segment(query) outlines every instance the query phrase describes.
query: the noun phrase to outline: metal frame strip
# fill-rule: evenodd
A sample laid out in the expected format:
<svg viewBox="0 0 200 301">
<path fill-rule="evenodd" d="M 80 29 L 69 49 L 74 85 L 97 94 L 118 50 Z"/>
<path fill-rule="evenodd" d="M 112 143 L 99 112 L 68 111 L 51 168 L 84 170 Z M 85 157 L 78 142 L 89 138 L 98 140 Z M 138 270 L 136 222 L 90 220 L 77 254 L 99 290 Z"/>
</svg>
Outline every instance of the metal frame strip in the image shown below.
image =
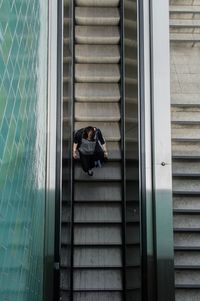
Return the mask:
<svg viewBox="0 0 200 301">
<path fill-rule="evenodd" d="M 122 276 L 123 282 L 123 300 L 126 301 L 126 174 L 125 147 L 125 89 L 124 91 L 125 82 L 124 84 L 125 79 L 125 75 L 124 54 L 124 0 L 121 0 L 120 3 L 120 74 L 121 74 L 120 78 L 120 82 L 121 104 L 121 145 L 122 167 L 122 196 L 123 194 L 122 203 L 122 252 L 123 272 Z"/>
<path fill-rule="evenodd" d="M 56 163 L 57 141 L 57 122 L 57 94 L 58 88 L 57 83 L 57 47 L 58 37 L 57 39 L 58 17 L 57 13 L 58 11 L 58 6 L 57 1 L 48 0 L 48 62 L 47 60 L 48 67 L 48 78 L 47 87 L 48 91 L 47 110 L 47 143 L 46 176 L 46 193 L 45 216 L 45 231 L 44 254 L 45 258 L 44 265 L 44 300 L 53 301 L 54 287 L 54 242 L 55 236 L 54 232 L 55 228 L 55 213 L 56 187 L 57 183 L 56 183 L 57 161 Z"/>
<path fill-rule="evenodd" d="M 72 89 L 71 102 L 72 100 L 71 107 L 71 174 L 71 204 L 71 260 L 70 291 L 70 301 L 73 301 L 74 297 L 74 292 L 73 294 L 74 287 L 73 278 L 74 268 L 73 270 L 74 262 L 74 247 L 73 249 L 74 243 L 74 162 L 72 153 L 73 147 L 74 124 L 74 110 L 75 90 L 75 1 L 72 1 L 72 17 L 71 15 L 72 21 L 72 68 L 71 72 L 72 76 Z"/>
<path fill-rule="evenodd" d="M 151 94 L 152 98 L 152 125 L 153 177 L 154 218 L 155 251 L 156 263 L 157 289 L 157 300 L 161 301 L 174 301 L 174 279 L 173 256 L 173 231 L 172 208 L 172 186 L 171 155 L 170 100 L 170 70 L 169 47 L 169 5 L 168 1 L 158 0 L 150 0 L 150 8 L 151 50 L 151 72 L 152 90 Z"/>
<path fill-rule="evenodd" d="M 149 14 L 149 1 L 138 1 L 138 14 L 139 28 L 138 32 L 139 40 L 139 97 L 139 133 L 140 141 L 139 145 L 140 177 L 141 205 L 141 234 L 142 250 L 141 254 L 142 260 L 142 300 L 148 300 L 155 301 L 155 282 L 154 259 L 153 234 L 152 189 L 152 172 L 151 131 L 151 91 L 150 68 L 150 36 L 149 25 L 150 21 Z"/>
<path fill-rule="evenodd" d="M 62 128 L 63 112 L 63 51 L 63 0 L 59 0 L 57 3 L 57 10 L 58 8 L 57 15 L 58 16 L 57 23 L 57 131 L 56 138 L 57 142 L 56 149 L 56 190 L 55 213 L 55 234 L 54 267 L 54 300 L 59 300 L 60 290 L 60 261 L 61 243 L 60 245 L 61 239 L 61 218 L 62 196 L 62 142 L 63 132 Z"/>
</svg>

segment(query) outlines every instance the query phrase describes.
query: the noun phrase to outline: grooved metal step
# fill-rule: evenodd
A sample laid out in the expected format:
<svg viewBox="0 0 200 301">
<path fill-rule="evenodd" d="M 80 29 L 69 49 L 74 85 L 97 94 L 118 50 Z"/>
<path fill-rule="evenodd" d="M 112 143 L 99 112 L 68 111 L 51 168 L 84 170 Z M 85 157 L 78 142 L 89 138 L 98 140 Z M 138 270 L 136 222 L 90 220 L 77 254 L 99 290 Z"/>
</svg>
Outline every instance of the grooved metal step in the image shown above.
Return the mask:
<svg viewBox="0 0 200 301">
<path fill-rule="evenodd" d="M 101 270 L 95 269 L 97 270 L 84 270 L 74 271 L 74 289 L 77 290 L 94 290 L 92 289 L 99 290 L 122 290 L 122 278 L 121 270 L 117 271 L 118 270 Z M 112 279 L 112 281 L 109 280 Z"/>
<path fill-rule="evenodd" d="M 199 287 L 200 289 L 200 271 L 193 270 L 187 271 L 189 270 L 184 270 L 182 271 L 180 270 L 175 272 L 175 285 L 178 285 L 183 287 L 188 286 L 195 287 Z"/>
<path fill-rule="evenodd" d="M 171 113 L 172 111 L 171 119 L 172 123 L 183 124 L 199 124 L 200 122 L 200 112 L 199 108 L 194 107 L 192 108 L 182 108 L 172 107 Z"/>
<path fill-rule="evenodd" d="M 183 156 L 189 159 L 191 158 L 189 157 L 199 157 L 200 155 L 200 141 L 198 140 L 196 141 L 192 141 L 194 142 L 189 141 L 179 142 L 181 141 L 176 141 L 172 142 L 172 148 L 173 156 Z"/>
<path fill-rule="evenodd" d="M 188 214 L 174 214 L 174 226 L 176 229 L 181 228 L 181 229 L 184 228 L 195 230 L 193 229 L 199 229 L 200 231 L 200 220 L 198 215 L 195 215 L 187 213 Z"/>
<path fill-rule="evenodd" d="M 92 181 L 90 182 L 97 181 L 119 181 L 122 179 L 121 170 L 121 163 L 119 162 L 113 162 L 115 163 L 107 162 L 103 168 L 98 168 L 94 169 L 94 174 L 92 177 L 85 174 L 80 165 L 76 166 L 75 169 L 75 180 L 82 181 Z"/>
<path fill-rule="evenodd" d="M 172 139 L 174 140 L 196 142 L 196 141 L 198 142 L 200 138 L 200 126 L 199 124 L 195 125 L 176 125 L 172 124 Z"/>
<path fill-rule="evenodd" d="M 173 183 L 173 192 L 182 192 L 183 194 L 186 193 L 199 193 L 200 191 L 200 183 L 199 179 L 195 179 L 189 180 L 182 178 L 184 179 L 180 179 L 174 178 Z"/>
<path fill-rule="evenodd" d="M 184 231 L 183 229 L 182 233 L 179 228 L 179 231 L 174 231 L 174 243 L 175 249 L 179 248 L 186 249 L 184 250 L 191 248 L 199 248 L 200 246 L 200 233 L 198 232 Z"/>
<path fill-rule="evenodd" d="M 84 247 L 86 248 L 75 247 L 74 252 L 74 267 L 79 267 L 83 268 L 85 267 L 98 268 L 96 267 L 102 268 L 106 268 L 113 267 L 118 268 L 122 266 L 122 252 L 121 248 L 117 247 L 111 247 L 107 248 L 103 246 L 101 247 L 97 247 L 93 246 L 95 247 Z"/>
<path fill-rule="evenodd" d="M 103 103 L 105 104 L 99 103 L 88 103 L 84 102 L 86 103 L 76 103 L 75 106 L 75 121 L 85 121 L 89 122 L 94 121 L 111 121 L 116 122 L 120 121 L 120 111 L 119 104 L 115 103 Z"/>
<path fill-rule="evenodd" d="M 119 11 L 118 8 L 102 7 L 76 7 L 75 10 L 75 16 L 76 24 L 81 25 L 116 25 L 118 24 L 120 19 L 119 15 Z"/>
<path fill-rule="evenodd" d="M 121 215 L 121 205 L 119 204 L 113 204 L 109 205 L 105 202 L 104 204 L 90 204 L 92 203 L 86 204 L 75 204 L 74 209 L 74 221 L 77 222 L 105 222 L 109 221 L 116 222 L 122 222 Z"/>
<path fill-rule="evenodd" d="M 92 201 L 100 201 L 104 202 L 109 201 L 114 201 L 119 202 L 122 200 L 121 193 L 121 187 L 117 184 L 119 183 L 112 182 L 114 183 L 103 182 L 97 183 L 93 183 L 92 186 L 88 186 L 87 183 L 81 182 L 76 182 L 75 185 L 75 201 L 85 201 L 83 200 Z"/>
<path fill-rule="evenodd" d="M 195 176 L 199 176 L 200 174 L 200 162 L 190 161 L 189 160 L 187 161 L 184 160 L 184 162 L 180 160 L 174 160 L 172 166 L 173 175 L 178 176 L 176 175 L 188 176 L 186 177 Z"/>
<path fill-rule="evenodd" d="M 191 108 L 194 107 L 199 108 L 200 104 L 199 99 L 199 95 L 197 92 L 199 91 L 197 91 L 190 93 L 185 93 L 185 94 L 180 91 L 177 94 L 177 91 L 173 91 L 171 95 L 171 105 L 173 106 L 177 106 L 187 108 L 187 107 Z M 195 64 L 195 61 L 190 67 L 190 68 L 192 67 L 193 72 L 200 72 L 200 70 L 199 66 Z M 171 68 L 173 68 L 175 72 L 175 67 L 174 64 L 171 64 Z M 198 55 L 197 56 L 198 58 Z M 194 60 L 194 57 L 193 58 Z M 187 59 L 188 61 L 188 58 Z"/>
<path fill-rule="evenodd" d="M 118 63 L 120 59 L 120 53 L 119 46 L 117 45 L 93 45 L 93 48 L 89 45 L 76 45 L 75 48 L 75 58 L 77 63 Z"/>
<path fill-rule="evenodd" d="M 108 44 L 106 45 L 113 44 L 118 44 L 120 40 L 119 28 L 116 26 L 81 26 L 77 25 L 75 28 L 75 37 L 76 43 L 85 44 Z"/>
<path fill-rule="evenodd" d="M 119 82 L 120 78 L 120 72 L 118 64 L 76 64 L 75 67 L 75 78 L 76 82 L 103 82 L 101 83 L 108 82 L 113 82 L 111 83 Z"/>
<path fill-rule="evenodd" d="M 200 198 L 197 196 L 185 196 L 178 197 L 180 196 L 174 196 L 173 200 L 174 206 L 174 210 L 194 210 L 195 212 L 200 210 Z"/>
<path fill-rule="evenodd" d="M 200 20 L 193 20 L 195 19 L 191 20 L 175 19 L 171 19 L 170 22 L 170 26 L 172 27 L 176 27 L 183 28 L 187 27 L 191 28 L 192 26 L 192 28 L 196 27 L 200 27 Z"/>
<path fill-rule="evenodd" d="M 118 6 L 120 1 L 118 0 L 76 0 L 76 2 L 75 2 L 77 6 L 83 6 L 90 7 L 88 6 L 97 7 L 114 7 Z"/>
<path fill-rule="evenodd" d="M 120 93 L 119 84 L 115 83 L 76 83 L 75 86 L 75 100 L 77 101 L 90 102 L 118 102 L 120 99 Z"/>
<path fill-rule="evenodd" d="M 182 251 L 175 251 L 175 264 L 177 268 L 182 269 L 186 268 L 189 269 L 200 269 L 200 263 L 199 252 L 197 251 L 189 251 L 186 250 Z"/>
<path fill-rule="evenodd" d="M 191 289 L 193 290 L 186 288 L 188 289 L 181 288 L 177 288 L 176 293 L 176 300 L 183 301 L 187 300 L 191 300 L 191 296 L 193 301 L 197 301 L 200 300 L 200 290 L 198 289 Z"/>
<path fill-rule="evenodd" d="M 84 244 L 90 244 L 94 245 L 99 244 L 103 245 L 106 244 L 114 245 L 116 244 L 118 245 L 122 243 L 121 232 L 121 225 L 115 224 L 117 225 L 105 225 L 101 224 L 97 225 L 86 225 L 81 224 L 83 225 L 75 225 L 74 228 L 74 243 L 75 245 Z"/>
<path fill-rule="evenodd" d="M 184 42 L 200 42 L 200 34 L 198 33 L 171 33 L 170 35 L 170 39 L 171 41 Z"/>
<path fill-rule="evenodd" d="M 92 291 L 94 292 L 75 292 L 74 295 L 74 300 L 77 301 L 93 301 L 91 300 L 111 301 L 115 300 L 116 301 L 121 301 L 122 299 L 122 293 L 120 292 L 107 291 L 103 292 L 96 292 Z"/>
<path fill-rule="evenodd" d="M 179 4 L 181 5 L 171 5 L 170 8 L 170 12 L 173 13 L 200 13 L 200 6 L 198 5 L 183 5 Z M 190 2 L 191 4 L 191 1 Z"/>
</svg>

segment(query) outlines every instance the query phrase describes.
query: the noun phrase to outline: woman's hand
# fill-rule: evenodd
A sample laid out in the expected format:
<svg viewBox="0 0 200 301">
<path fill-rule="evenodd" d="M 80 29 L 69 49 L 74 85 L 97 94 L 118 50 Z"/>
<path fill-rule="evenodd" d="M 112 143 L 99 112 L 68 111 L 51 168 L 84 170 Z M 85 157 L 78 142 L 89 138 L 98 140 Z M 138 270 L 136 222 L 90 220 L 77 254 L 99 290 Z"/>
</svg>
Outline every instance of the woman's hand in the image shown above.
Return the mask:
<svg viewBox="0 0 200 301">
<path fill-rule="evenodd" d="M 73 158 L 76 159 L 78 158 L 77 152 L 75 151 L 73 151 Z"/>
<path fill-rule="evenodd" d="M 73 150 L 72 154 L 74 159 L 77 159 L 78 157 L 77 152 L 77 148 L 78 144 L 77 143 L 73 143 Z"/>
<path fill-rule="evenodd" d="M 107 158 L 108 158 L 108 152 L 106 151 L 104 151 L 104 157 Z"/>
</svg>

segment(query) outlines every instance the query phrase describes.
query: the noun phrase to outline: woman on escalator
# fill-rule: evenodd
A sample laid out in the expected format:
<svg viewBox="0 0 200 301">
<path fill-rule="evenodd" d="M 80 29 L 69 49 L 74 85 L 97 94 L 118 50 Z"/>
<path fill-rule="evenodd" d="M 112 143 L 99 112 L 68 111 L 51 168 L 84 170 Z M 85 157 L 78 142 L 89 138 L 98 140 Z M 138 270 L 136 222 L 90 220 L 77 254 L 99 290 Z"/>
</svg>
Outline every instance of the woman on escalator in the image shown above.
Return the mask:
<svg viewBox="0 0 200 301">
<path fill-rule="evenodd" d="M 93 176 L 93 171 L 91 170 L 95 167 L 101 167 L 103 162 L 107 161 L 108 159 L 108 154 L 106 144 L 106 142 L 99 128 L 88 126 L 88 127 L 77 130 L 74 135 L 73 146 L 73 158 L 76 159 L 78 158 L 77 151 L 79 152 L 80 159 L 83 170 L 90 176 Z"/>
</svg>

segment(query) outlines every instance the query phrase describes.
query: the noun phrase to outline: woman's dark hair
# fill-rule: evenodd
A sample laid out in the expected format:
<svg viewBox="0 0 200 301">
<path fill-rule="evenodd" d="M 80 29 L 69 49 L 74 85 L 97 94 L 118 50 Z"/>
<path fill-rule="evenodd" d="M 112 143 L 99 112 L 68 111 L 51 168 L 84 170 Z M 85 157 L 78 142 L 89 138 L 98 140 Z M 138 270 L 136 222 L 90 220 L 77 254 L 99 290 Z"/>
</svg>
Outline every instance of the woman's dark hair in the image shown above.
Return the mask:
<svg viewBox="0 0 200 301">
<path fill-rule="evenodd" d="M 89 138 L 88 137 L 89 132 L 93 132 L 92 133 L 91 139 L 93 140 L 95 135 L 95 132 L 94 127 L 90 126 L 89 126 L 85 128 L 83 134 L 83 138 L 85 139 Z"/>
</svg>

